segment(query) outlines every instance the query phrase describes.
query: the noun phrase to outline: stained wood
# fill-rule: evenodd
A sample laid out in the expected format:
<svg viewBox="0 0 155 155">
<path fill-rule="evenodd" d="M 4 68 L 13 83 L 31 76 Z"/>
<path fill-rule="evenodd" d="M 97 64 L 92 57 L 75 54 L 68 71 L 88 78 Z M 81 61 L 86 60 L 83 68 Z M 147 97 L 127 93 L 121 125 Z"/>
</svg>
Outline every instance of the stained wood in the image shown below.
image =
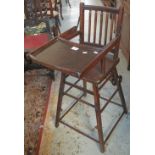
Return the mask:
<svg viewBox="0 0 155 155">
<path fill-rule="evenodd" d="M 105 17 L 106 15 L 105 19 L 105 23 L 104 36 L 104 45 L 106 45 L 107 41 L 107 37 L 108 31 L 107 33 L 108 27 L 108 22 L 109 14 L 107 13 L 105 13 Z"/>
<path fill-rule="evenodd" d="M 97 26 L 96 28 L 97 24 L 97 11 L 95 11 L 94 26 L 94 41 L 93 41 L 95 44 L 96 40 L 96 30 Z"/>
<path fill-rule="evenodd" d="M 89 12 L 89 22 L 88 35 L 88 41 L 90 44 L 91 31 L 91 20 L 92 16 L 91 18 L 92 11 L 90 9 Z"/>
<path fill-rule="evenodd" d="M 101 45 L 102 34 L 103 24 L 103 12 L 101 12 L 100 17 L 100 26 L 99 39 L 99 45 Z"/>
<path fill-rule="evenodd" d="M 101 152 L 105 152 L 105 143 L 111 134 L 118 123 L 123 114 L 127 112 L 124 98 L 121 86 L 121 77 L 117 73 L 116 67 L 119 61 L 118 54 L 121 35 L 120 33 L 121 27 L 121 13 L 119 9 L 106 7 L 101 7 L 89 5 L 84 5 L 84 3 L 80 3 L 80 30 L 78 31 L 75 26 L 60 36 L 66 38 L 65 39 L 57 38 L 41 48 L 37 50 L 31 54 L 32 60 L 52 69 L 58 70 L 62 72 L 61 82 L 60 87 L 57 108 L 56 122 L 55 126 L 58 127 L 59 123 L 63 123 L 65 125 L 87 137 L 99 143 Z M 81 97 L 87 93 L 94 95 L 94 106 L 92 106 L 95 110 L 98 136 L 98 140 L 95 139 L 87 134 L 63 121 L 63 117 L 69 112 L 78 101 L 82 102 Z M 107 137 L 105 139 L 103 136 L 101 113 L 104 110 L 116 93 L 118 91 L 122 104 L 123 110 L 124 110 L 122 115 L 112 127 Z M 102 86 L 111 79 L 113 79 L 117 87 L 116 91 L 107 101 L 103 108 L 100 107 L 100 97 L 99 90 L 102 88 L 98 86 Z M 75 104 L 72 104 L 64 114 L 60 115 L 61 111 L 62 99 L 65 94 L 75 99 Z M 74 97 L 76 96 L 70 94 L 65 92 L 64 87 L 65 84 L 77 89 L 84 90 L 83 95 L 79 97 Z M 68 75 L 76 77 L 79 80 L 84 80 L 83 87 L 76 85 L 76 82 L 72 84 L 65 80 Z M 109 22 L 115 18 L 109 16 L 113 14 L 118 14 L 119 16 L 117 27 L 117 32 L 113 39 L 112 37 L 113 27 L 113 21 Z M 80 37 L 80 43 L 75 43 L 70 41 L 66 39 L 70 39 L 79 33 Z M 90 82 L 93 87 L 93 91 L 89 91 L 86 87 L 86 82 Z M 107 43 L 108 25 L 110 29 L 111 34 L 110 35 L 111 39 L 109 43 Z M 88 32 L 88 36 L 85 33 L 84 28 L 87 24 L 83 22 L 88 19 Z M 97 30 L 102 31 L 104 27 L 104 32 L 99 34 L 99 43 L 97 43 Z M 94 21 L 91 20 L 92 16 L 91 12 L 95 12 Z M 93 34 L 90 33 L 92 32 L 90 23 L 94 24 Z M 102 35 L 104 38 L 105 44 L 101 45 Z M 100 20 L 99 20 L 97 11 L 101 11 Z M 84 36 L 89 37 L 88 38 L 88 42 L 84 41 Z M 91 34 L 94 42 L 90 42 Z M 108 56 L 114 52 L 114 56 L 110 57 Z M 103 19 L 103 13 L 106 14 L 104 21 Z M 84 103 L 91 106 L 92 105 L 85 101 Z M 89 14 L 87 14 L 84 12 L 89 10 Z M 99 25 L 97 25 L 97 21 L 101 21 Z M 88 15 L 88 18 L 84 17 Z M 73 46 L 75 50 L 73 50 Z"/>
</svg>

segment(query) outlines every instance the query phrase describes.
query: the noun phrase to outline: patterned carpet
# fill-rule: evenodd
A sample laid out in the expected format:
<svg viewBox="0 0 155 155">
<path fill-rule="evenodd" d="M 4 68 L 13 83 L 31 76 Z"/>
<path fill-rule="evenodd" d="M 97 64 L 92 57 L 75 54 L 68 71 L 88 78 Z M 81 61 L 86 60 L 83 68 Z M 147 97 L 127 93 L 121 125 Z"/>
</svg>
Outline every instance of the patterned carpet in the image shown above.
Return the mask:
<svg viewBox="0 0 155 155">
<path fill-rule="evenodd" d="M 51 86 L 52 81 L 50 76 L 48 76 L 48 71 L 44 69 L 39 69 L 41 70 L 34 70 L 25 72 L 24 77 L 24 155 L 38 155 L 39 150 L 42 137 L 42 135 L 44 124 L 45 119 L 48 106 L 48 102 L 50 94 Z"/>
</svg>

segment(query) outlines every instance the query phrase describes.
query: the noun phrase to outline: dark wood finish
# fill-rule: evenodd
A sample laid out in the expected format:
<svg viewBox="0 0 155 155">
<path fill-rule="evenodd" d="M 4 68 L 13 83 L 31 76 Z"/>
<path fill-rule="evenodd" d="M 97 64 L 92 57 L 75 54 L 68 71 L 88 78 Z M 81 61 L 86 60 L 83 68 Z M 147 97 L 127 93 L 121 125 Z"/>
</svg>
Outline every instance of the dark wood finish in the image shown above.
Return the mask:
<svg viewBox="0 0 155 155">
<path fill-rule="evenodd" d="M 127 113 L 127 110 L 121 86 L 121 76 L 118 75 L 116 67 L 119 61 L 118 55 L 119 47 L 121 36 L 121 30 L 123 11 L 122 7 L 118 9 L 114 8 L 97 6 L 88 5 L 84 5 L 84 3 L 80 3 L 80 30 L 77 30 L 76 26 L 61 34 L 59 38 L 56 38 L 40 48 L 34 51 L 30 55 L 31 59 L 35 62 L 43 65 L 51 69 L 55 69 L 61 71 L 62 73 L 60 85 L 55 126 L 58 127 L 59 123 L 61 123 L 67 126 L 85 136 L 99 143 L 101 152 L 105 152 L 105 143 L 108 139 L 118 123 L 122 117 L 124 113 Z M 63 121 L 63 119 L 76 104 L 78 104 L 78 101 L 87 105 L 95 109 L 98 136 L 98 140 L 84 132 L 74 127 Z M 103 136 L 101 113 L 105 110 L 109 103 L 112 103 L 123 109 L 123 112 L 107 135 Z M 113 81 L 112 85 L 116 87 L 115 91 L 108 99 L 103 97 L 99 94 L 99 90 L 105 86 L 108 81 Z M 62 99 L 64 95 L 73 98 L 75 101 L 67 110 L 61 111 Z M 94 96 L 94 105 L 82 99 L 87 93 Z M 83 91 L 78 97 L 68 93 L 72 88 L 77 89 Z M 118 91 L 121 103 L 121 104 L 115 103 L 112 99 Z M 69 76 L 73 76 L 77 78 L 77 82 L 71 83 L 65 79 Z M 68 40 L 76 36 L 80 36 L 80 43 L 72 42 Z M 86 86 L 86 82 L 90 82 L 93 86 L 93 90 L 89 90 Z M 100 98 L 106 101 L 105 106 L 101 107 L 100 102 Z M 80 80 L 83 80 L 83 86 L 77 85 Z M 65 85 L 68 85 L 69 87 L 65 92 L 64 88 Z M 86 21 L 88 26 L 87 32 L 85 29 Z M 97 30 L 103 33 L 97 36 Z M 71 47 L 76 47 L 78 48 L 75 52 Z M 88 11 L 88 14 L 85 14 L 85 11 Z M 91 30 L 89 30 L 93 28 L 93 34 Z M 101 16 L 100 20 L 97 19 Z M 95 29 L 98 27 L 99 25 L 99 29 Z M 88 18 L 85 16 L 88 15 Z M 100 21 L 99 23 L 96 21 Z M 62 37 L 65 39 L 60 38 Z"/>
<path fill-rule="evenodd" d="M 69 40 L 79 35 L 80 33 L 80 31 L 77 31 L 77 26 L 75 26 L 70 29 L 61 34 L 60 33 L 60 37 L 64 38 L 68 40 Z"/>
<path fill-rule="evenodd" d="M 122 103 L 123 109 L 124 107 L 124 112 L 127 113 L 127 109 L 124 96 L 123 93 L 121 84 L 122 78 L 122 77 L 118 75 L 116 68 L 114 70 L 114 76 L 116 83 L 116 84 L 118 88 L 119 95 Z"/>
<path fill-rule="evenodd" d="M 89 11 L 89 22 L 88 35 L 88 41 L 90 44 L 90 40 L 91 28 L 91 11 Z"/>
<path fill-rule="evenodd" d="M 94 25 L 94 37 L 93 41 L 94 39 L 93 43 L 97 42 L 96 41 L 96 32 L 97 20 L 97 12 L 95 10 L 95 14 Z"/>
<path fill-rule="evenodd" d="M 119 31 L 121 30 L 120 26 L 122 21 L 121 21 L 123 12 L 123 8 L 118 9 L 114 8 L 98 6 L 93 6 L 93 9 L 91 5 L 83 5 L 83 3 L 81 3 L 80 12 L 80 43 L 86 43 L 96 46 L 103 46 L 107 44 L 113 37 L 120 33 Z M 87 18 L 90 20 L 85 20 L 85 15 L 88 10 L 89 17 Z M 86 34 L 85 25 L 88 25 L 88 35 L 84 35 Z M 100 30 L 100 34 L 98 36 L 97 33 L 97 28 L 98 26 Z M 110 37 L 106 35 L 110 33 Z M 100 20 L 100 22 L 97 22 L 97 20 Z M 121 19 L 118 19 L 119 16 Z M 91 39 L 92 38 L 94 39 Z"/>
<path fill-rule="evenodd" d="M 75 102 L 73 103 L 72 104 L 61 117 L 60 119 L 61 121 L 68 112 L 69 114 L 69 112 L 81 99 L 84 95 L 84 93 L 80 94 L 79 97 L 75 97 L 70 94 L 64 93 L 63 94 L 65 95 L 73 98 L 77 100 L 73 101 Z"/>
<path fill-rule="evenodd" d="M 84 96 L 88 95 L 87 94 L 87 91 L 85 91 L 87 88 L 87 81 L 83 80 L 83 84 L 84 92 Z"/>
<path fill-rule="evenodd" d="M 114 92 L 104 105 L 100 111 L 103 112 L 107 106 L 111 101 L 111 99 L 115 96 L 118 91 L 118 90 L 117 88 Z"/>
<path fill-rule="evenodd" d="M 27 70 L 41 69 L 45 69 L 45 67 L 39 64 L 35 63 L 32 62 L 28 55 L 30 54 L 28 53 L 30 53 L 38 47 L 33 46 L 35 47 L 31 48 L 27 48 L 23 47 L 25 48 L 24 51 L 24 72 L 29 71 Z M 55 79 L 54 75 L 54 71 L 53 70 L 49 70 L 51 71 L 48 73 L 48 77 L 49 76 L 54 80 Z M 25 41 L 25 35 L 24 37 L 24 43 Z M 52 38 L 50 37 L 50 35 L 48 39 Z M 38 36 L 34 36 L 32 37 L 36 37 Z M 30 39 L 29 42 L 31 41 Z M 48 35 L 47 33 L 46 35 Z M 46 40 L 45 41 L 46 43 Z"/>
<path fill-rule="evenodd" d="M 104 35 L 105 33 L 104 40 L 104 45 L 106 45 L 107 41 L 107 35 L 108 31 L 107 33 L 108 25 L 108 21 L 109 15 L 110 14 L 106 13 L 106 18 L 105 27 L 105 31 Z"/>
<path fill-rule="evenodd" d="M 58 39 L 53 40 L 47 44 L 49 45 L 47 46 L 43 46 L 40 48 L 39 48 L 32 53 L 31 57 L 33 60 L 33 56 L 35 56 L 35 59 L 32 61 L 37 61 L 43 65 L 45 65 L 48 67 L 65 72 L 67 73 L 65 74 L 71 74 L 78 77 L 82 75 L 85 71 L 84 67 L 85 68 L 89 62 L 97 60 L 96 59 L 96 54 L 92 53 L 95 51 L 99 51 L 98 52 L 102 50 L 101 48 L 97 48 L 90 46 L 86 45 L 82 45 L 68 41 L 67 41 L 60 38 Z M 78 52 L 71 49 L 74 45 L 75 46 L 79 48 Z M 84 51 L 87 51 L 88 53 L 85 57 L 84 54 L 81 53 Z M 69 61 L 70 59 L 70 63 Z"/>
<path fill-rule="evenodd" d="M 99 141 L 89 135 L 74 127 L 73 127 L 65 122 L 61 120 L 60 121 L 61 123 L 67 126 L 73 130 L 83 135 L 84 136 L 88 137 L 86 138 L 91 138 L 89 139 L 96 141 L 94 142 L 99 142 Z"/>
<path fill-rule="evenodd" d="M 103 21 L 103 12 L 101 12 L 100 21 L 100 26 L 99 39 L 99 45 L 101 46 L 102 33 Z"/>
<path fill-rule="evenodd" d="M 84 3 L 80 3 L 80 43 L 83 44 L 84 42 Z"/>
</svg>

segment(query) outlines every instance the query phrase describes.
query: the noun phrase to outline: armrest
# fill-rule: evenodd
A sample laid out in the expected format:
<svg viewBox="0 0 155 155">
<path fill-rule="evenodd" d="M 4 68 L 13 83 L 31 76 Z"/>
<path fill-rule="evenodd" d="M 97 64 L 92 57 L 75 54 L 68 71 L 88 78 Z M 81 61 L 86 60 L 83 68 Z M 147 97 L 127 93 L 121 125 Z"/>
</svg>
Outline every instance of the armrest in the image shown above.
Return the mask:
<svg viewBox="0 0 155 155">
<path fill-rule="evenodd" d="M 63 33 L 60 34 L 60 37 L 65 39 L 69 40 L 80 34 L 80 31 L 77 31 L 77 26 L 75 26 L 71 28 Z"/>
<path fill-rule="evenodd" d="M 83 77 L 87 72 L 88 74 L 89 70 L 91 70 L 98 62 L 103 60 L 108 53 L 111 52 L 112 49 L 119 46 L 121 36 L 120 35 L 118 36 L 109 42 L 107 45 L 103 47 L 103 51 L 102 49 L 101 51 L 89 64 L 85 67 L 81 73 L 80 77 Z"/>
</svg>

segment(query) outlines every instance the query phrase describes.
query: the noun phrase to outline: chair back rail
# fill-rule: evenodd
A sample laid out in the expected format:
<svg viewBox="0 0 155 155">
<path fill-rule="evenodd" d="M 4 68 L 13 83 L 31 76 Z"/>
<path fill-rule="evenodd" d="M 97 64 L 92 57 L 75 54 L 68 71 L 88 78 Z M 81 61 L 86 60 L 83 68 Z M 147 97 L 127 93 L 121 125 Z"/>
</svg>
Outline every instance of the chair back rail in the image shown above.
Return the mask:
<svg viewBox="0 0 155 155">
<path fill-rule="evenodd" d="M 80 75 L 82 76 L 95 66 L 95 65 L 100 64 L 100 66 L 101 72 L 105 72 L 106 64 L 106 60 L 107 52 L 109 55 L 109 53 L 113 54 L 113 60 L 116 61 L 118 60 L 118 56 L 119 48 L 121 33 L 121 28 L 123 16 L 123 11 L 124 11 L 123 7 L 118 8 L 110 7 L 99 6 L 89 5 L 85 5 L 84 3 L 80 3 L 80 43 L 103 48 L 103 49 L 97 56 L 94 60 L 83 69 L 83 73 Z"/>
<path fill-rule="evenodd" d="M 83 4 L 85 3 L 80 3 L 80 33 L 81 31 L 80 39 L 80 43 L 90 44 L 96 46 L 104 46 L 109 42 L 116 36 L 119 34 L 120 34 L 122 21 L 123 12 L 123 8 L 116 8 L 99 6 L 85 5 Z"/>
</svg>

